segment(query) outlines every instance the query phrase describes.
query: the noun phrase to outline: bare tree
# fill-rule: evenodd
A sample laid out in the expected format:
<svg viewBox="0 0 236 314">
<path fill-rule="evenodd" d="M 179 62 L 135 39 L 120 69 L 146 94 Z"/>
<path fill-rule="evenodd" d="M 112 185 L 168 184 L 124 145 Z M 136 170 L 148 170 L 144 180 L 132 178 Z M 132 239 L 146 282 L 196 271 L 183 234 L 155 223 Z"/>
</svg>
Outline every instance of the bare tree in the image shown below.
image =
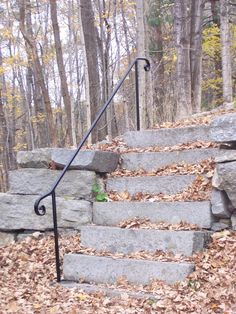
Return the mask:
<svg viewBox="0 0 236 314">
<path fill-rule="evenodd" d="M 62 49 L 61 41 L 57 15 L 57 2 L 54 0 L 50 0 L 50 9 L 55 43 L 57 62 L 59 74 L 61 85 L 61 91 L 64 103 L 67 120 L 66 123 L 66 132 L 68 139 L 68 143 L 72 145 L 72 127 L 71 108 L 71 102 L 68 87 L 66 75 L 65 68 L 63 60 Z M 77 143 L 73 143 L 75 146 L 76 144 Z"/>
<path fill-rule="evenodd" d="M 227 0 L 221 0 L 220 3 L 220 18 L 221 24 L 220 22 L 221 38 L 221 45 L 222 67 L 223 89 L 223 98 L 225 103 L 229 103 L 232 102 L 233 98 L 232 91 L 232 67 L 231 63 L 230 42 L 230 37 L 229 16 L 229 1 Z"/>
</svg>

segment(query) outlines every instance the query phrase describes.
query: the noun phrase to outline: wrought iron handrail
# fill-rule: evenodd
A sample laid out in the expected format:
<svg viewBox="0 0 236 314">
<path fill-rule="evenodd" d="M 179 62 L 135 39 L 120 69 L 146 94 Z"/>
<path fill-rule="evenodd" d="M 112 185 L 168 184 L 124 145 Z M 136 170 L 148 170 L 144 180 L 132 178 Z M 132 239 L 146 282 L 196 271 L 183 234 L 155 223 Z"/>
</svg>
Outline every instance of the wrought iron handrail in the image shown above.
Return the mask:
<svg viewBox="0 0 236 314">
<path fill-rule="evenodd" d="M 136 116 L 137 130 L 140 130 L 140 119 L 139 96 L 139 82 L 138 61 L 144 61 L 147 63 L 144 67 L 145 72 L 150 70 L 150 64 L 149 60 L 143 57 L 137 57 L 129 66 L 124 76 L 120 79 L 115 88 L 111 96 L 99 111 L 93 123 L 84 136 L 74 154 L 70 160 L 66 165 L 61 173 L 54 183 L 50 191 L 38 198 L 35 202 L 34 206 L 34 210 L 37 215 L 42 216 L 46 214 L 46 209 L 45 205 L 40 205 L 41 201 L 51 195 L 52 199 L 53 226 L 54 234 L 55 253 L 56 265 L 57 282 L 61 282 L 61 276 L 60 263 L 59 250 L 58 231 L 57 218 L 56 195 L 55 191 L 57 187 L 72 163 L 79 152 L 83 146 L 105 111 L 124 82 L 128 75 L 131 71 L 134 66 L 135 68 L 135 83 L 136 105 Z"/>
</svg>

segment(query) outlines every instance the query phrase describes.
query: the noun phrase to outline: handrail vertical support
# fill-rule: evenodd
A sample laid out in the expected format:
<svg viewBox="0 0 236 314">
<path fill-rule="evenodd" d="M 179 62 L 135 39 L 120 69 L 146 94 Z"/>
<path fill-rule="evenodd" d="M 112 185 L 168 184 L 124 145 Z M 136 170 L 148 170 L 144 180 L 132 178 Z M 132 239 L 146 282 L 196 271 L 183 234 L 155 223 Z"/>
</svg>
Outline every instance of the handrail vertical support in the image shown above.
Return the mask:
<svg viewBox="0 0 236 314">
<path fill-rule="evenodd" d="M 139 98 L 139 77 L 138 66 L 138 62 L 136 59 L 135 66 L 135 89 L 136 105 L 136 119 L 137 127 L 137 131 L 140 131 L 140 115 Z"/>
<path fill-rule="evenodd" d="M 53 191 L 52 194 L 52 209 L 53 215 L 54 233 L 54 237 L 55 251 L 56 269 L 57 282 L 60 282 L 61 280 L 60 260 L 59 251 L 59 245 L 58 234 L 57 217 L 56 199 L 55 191 Z"/>
</svg>

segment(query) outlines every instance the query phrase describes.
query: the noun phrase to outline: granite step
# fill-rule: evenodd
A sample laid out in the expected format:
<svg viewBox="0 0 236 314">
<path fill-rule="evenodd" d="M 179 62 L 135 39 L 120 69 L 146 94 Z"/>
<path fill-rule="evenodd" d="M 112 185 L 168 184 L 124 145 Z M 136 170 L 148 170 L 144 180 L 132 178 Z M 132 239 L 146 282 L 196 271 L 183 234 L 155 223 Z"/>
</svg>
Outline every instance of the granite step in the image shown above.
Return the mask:
<svg viewBox="0 0 236 314">
<path fill-rule="evenodd" d="M 216 148 L 210 148 L 208 149 L 197 149 L 187 150 L 168 152 L 147 152 L 135 153 L 137 152 L 126 153 L 121 155 L 122 159 L 121 167 L 128 170 L 132 171 L 136 171 L 142 169 L 149 172 L 154 171 L 160 168 L 174 164 L 178 164 L 183 162 L 189 164 L 196 164 L 202 161 L 212 157 L 213 158 L 217 156 L 220 151 Z"/>
<path fill-rule="evenodd" d="M 190 256 L 196 252 L 202 251 L 206 244 L 209 236 L 209 232 L 203 231 L 194 231 L 190 230 L 186 231 L 159 230 L 153 229 L 129 229 L 114 227 L 93 226 L 81 226 L 81 244 L 82 246 L 94 249 L 98 251 L 105 251 L 113 253 L 122 253 L 127 254 L 140 251 L 153 252 L 159 250 L 176 254 L 181 254 L 186 256 Z"/>
<path fill-rule="evenodd" d="M 165 222 L 173 224 L 183 221 L 191 224 L 195 224 L 201 228 L 210 228 L 214 220 L 211 210 L 211 206 L 209 201 L 204 201 L 200 202 L 108 202 L 104 203 L 98 202 L 93 203 L 93 223 L 97 225 L 110 226 L 116 226 L 123 221 L 136 217 L 149 219 L 153 223 Z"/>
<path fill-rule="evenodd" d="M 161 280 L 171 284 L 184 280 L 190 273 L 194 271 L 194 265 L 191 263 L 165 262 L 140 260 L 134 259 L 114 259 L 110 257 L 91 256 L 79 254 L 65 254 L 63 268 L 64 275 L 64 279 L 70 281 L 80 281 L 88 283 L 101 283 L 112 284 L 116 283 L 119 278 L 126 278 L 128 282 L 135 284 L 147 284 L 154 280 Z"/>
<path fill-rule="evenodd" d="M 166 147 L 173 146 L 179 144 L 200 141 L 211 142 L 210 135 L 210 127 L 206 125 L 202 125 L 198 126 L 192 126 L 177 128 L 168 128 L 148 130 L 136 131 L 131 131 L 127 132 L 122 136 L 127 145 L 132 148 L 137 147 L 141 147 L 146 148 L 144 147 L 161 146 L 159 147 L 166 146 Z"/>
<path fill-rule="evenodd" d="M 129 192 L 130 195 L 134 195 L 139 192 L 146 193 L 155 194 L 164 193 L 162 194 L 172 195 L 180 193 L 191 184 L 195 180 L 196 176 L 194 175 L 175 175 L 171 176 L 149 176 L 127 177 L 116 177 L 108 178 L 106 186 L 107 191 L 114 191 L 120 193 L 125 191 Z"/>
</svg>

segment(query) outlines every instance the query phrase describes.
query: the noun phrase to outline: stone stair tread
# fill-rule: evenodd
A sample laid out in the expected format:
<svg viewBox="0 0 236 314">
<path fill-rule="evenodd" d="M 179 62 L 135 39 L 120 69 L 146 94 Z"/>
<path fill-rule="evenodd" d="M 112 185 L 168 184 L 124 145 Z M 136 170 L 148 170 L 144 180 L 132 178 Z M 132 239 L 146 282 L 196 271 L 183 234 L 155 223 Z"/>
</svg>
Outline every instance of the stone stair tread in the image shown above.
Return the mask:
<svg viewBox="0 0 236 314">
<path fill-rule="evenodd" d="M 129 298 L 140 299 L 145 299 L 158 300 L 161 298 L 160 297 L 152 293 L 143 291 L 136 291 L 118 288 L 114 288 L 106 287 L 96 284 L 80 283 L 72 281 L 68 281 L 64 280 L 60 283 L 62 287 L 69 289 L 76 289 L 85 293 L 90 294 L 95 294 L 99 293 L 111 298 L 116 297 L 128 296 Z"/>
<path fill-rule="evenodd" d="M 215 157 L 219 154 L 219 150 L 216 148 L 209 148 L 207 149 L 196 149 L 186 150 L 167 152 L 134 152 L 126 153 L 122 154 L 122 162 L 121 164 L 122 168 L 132 171 L 136 171 L 142 169 L 146 171 L 151 171 L 156 170 L 159 168 L 183 162 L 190 164 L 198 163 L 208 158 Z"/>
<path fill-rule="evenodd" d="M 122 201 L 124 202 L 104 202 L 106 203 L 96 202 L 93 205 L 93 223 L 105 226 L 113 226 L 117 225 L 123 221 L 136 217 L 149 219 L 152 222 L 157 222 L 180 223 L 181 221 L 186 222 L 191 224 L 195 224 L 201 228 L 210 228 L 214 220 L 211 210 L 211 206 L 209 201 L 195 202 L 141 202 L 135 201 L 128 202 Z"/>
<path fill-rule="evenodd" d="M 207 125 L 200 125 L 198 126 L 192 126 L 177 128 L 168 128 L 148 130 L 136 131 L 129 131 L 124 134 L 123 137 L 124 140 L 129 147 L 140 147 L 163 146 L 172 146 L 185 143 L 192 142 L 200 141 L 211 142 L 209 132 L 210 127 Z"/>
<path fill-rule="evenodd" d="M 172 195 L 180 193 L 195 180 L 196 176 L 194 175 L 174 175 L 172 176 L 150 176 L 128 177 L 116 177 L 108 178 L 107 181 L 106 187 L 108 191 L 115 191 L 119 193 L 125 191 L 129 192 L 130 195 L 134 195 L 139 192 L 146 193 L 153 193 L 158 194 L 160 193 L 165 194 Z"/>
<path fill-rule="evenodd" d="M 81 245 L 102 252 L 120 253 L 129 254 L 129 253 L 142 251 L 149 252 L 155 252 L 159 250 L 176 254 L 182 254 L 186 256 L 190 256 L 196 252 L 202 251 L 208 239 L 209 233 L 205 231 L 197 231 L 193 230 L 181 231 L 146 229 L 138 228 L 140 229 L 132 229 L 115 227 L 93 226 L 81 226 Z"/>
<path fill-rule="evenodd" d="M 78 281 L 82 280 L 87 282 L 98 283 L 107 283 L 109 284 L 116 283 L 119 278 L 126 278 L 128 282 L 136 284 L 147 284 L 154 280 L 161 280 L 173 285 L 175 282 L 184 280 L 194 269 L 194 265 L 190 263 L 166 262 L 162 262 L 141 260 L 122 258 L 124 259 L 115 259 L 108 257 L 93 256 L 80 254 L 66 254 L 64 257 L 63 271 L 65 280 L 74 281 Z"/>
</svg>

